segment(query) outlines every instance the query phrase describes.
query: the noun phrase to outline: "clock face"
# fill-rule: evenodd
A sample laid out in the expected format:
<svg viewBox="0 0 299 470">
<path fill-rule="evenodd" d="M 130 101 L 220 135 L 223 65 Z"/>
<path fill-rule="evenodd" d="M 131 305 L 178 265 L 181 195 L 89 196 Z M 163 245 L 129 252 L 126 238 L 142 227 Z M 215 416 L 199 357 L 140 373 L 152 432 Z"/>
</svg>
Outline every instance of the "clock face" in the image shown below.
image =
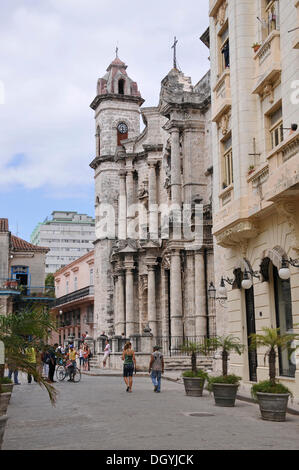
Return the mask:
<svg viewBox="0 0 299 470">
<path fill-rule="evenodd" d="M 123 123 L 119 123 L 117 127 L 118 131 L 122 134 L 124 134 L 128 132 L 128 128 L 126 124 L 122 122 Z"/>
</svg>

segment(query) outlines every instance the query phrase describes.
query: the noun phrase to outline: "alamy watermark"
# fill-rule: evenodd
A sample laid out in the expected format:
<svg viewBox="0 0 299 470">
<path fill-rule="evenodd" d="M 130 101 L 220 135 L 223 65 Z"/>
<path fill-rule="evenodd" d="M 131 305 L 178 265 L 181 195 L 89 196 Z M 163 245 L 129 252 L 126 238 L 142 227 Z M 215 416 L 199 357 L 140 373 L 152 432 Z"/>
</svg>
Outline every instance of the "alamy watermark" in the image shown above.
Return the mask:
<svg viewBox="0 0 299 470">
<path fill-rule="evenodd" d="M 290 100 L 292 104 L 297 105 L 299 104 L 299 80 L 293 80 L 291 84 L 291 89 L 295 90 L 292 92 L 291 93 Z"/>
<path fill-rule="evenodd" d="M 199 242 L 203 242 L 204 232 L 204 206 L 201 204 L 184 204 L 182 209 L 179 204 L 152 204 L 147 207 L 143 203 L 138 203 L 127 206 L 125 197 L 120 196 L 119 201 L 118 212 L 112 204 L 106 203 L 101 203 L 96 206 L 95 214 L 96 216 L 96 235 L 97 239 L 115 239 L 124 240 L 128 239 L 141 240 L 152 240 L 165 239 L 180 240 L 195 240 Z"/>
</svg>

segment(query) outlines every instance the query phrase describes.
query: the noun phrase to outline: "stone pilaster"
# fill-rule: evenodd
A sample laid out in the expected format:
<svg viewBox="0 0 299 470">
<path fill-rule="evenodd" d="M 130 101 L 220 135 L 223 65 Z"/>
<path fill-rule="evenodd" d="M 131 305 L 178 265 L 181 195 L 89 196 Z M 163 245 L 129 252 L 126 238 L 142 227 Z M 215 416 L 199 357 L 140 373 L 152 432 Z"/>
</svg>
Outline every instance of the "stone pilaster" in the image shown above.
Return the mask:
<svg viewBox="0 0 299 470">
<path fill-rule="evenodd" d="M 125 316 L 125 307 L 124 284 L 124 270 L 119 270 L 116 277 L 115 296 L 116 294 L 116 305 L 115 318 L 116 316 L 115 325 L 115 335 L 120 335 L 123 333 L 127 334 L 125 330 L 126 325 Z"/>
<path fill-rule="evenodd" d="M 126 297 L 125 301 L 126 307 L 126 329 L 125 333 L 127 337 L 136 333 L 135 328 L 135 323 L 134 300 L 134 264 L 133 257 L 129 256 L 125 261 L 124 265 L 126 272 Z"/>
<path fill-rule="evenodd" d="M 204 253 L 201 251 L 196 251 L 195 254 L 195 328 L 196 336 L 205 336 L 207 333 L 206 300 L 205 277 L 205 266 Z"/>
<path fill-rule="evenodd" d="M 153 260 L 149 261 L 146 261 L 147 266 L 148 270 L 148 323 L 152 334 L 155 338 L 157 335 L 157 323 L 156 300 L 156 276 L 155 271 L 157 263 Z"/>
<path fill-rule="evenodd" d="M 127 170 L 126 179 L 126 188 L 127 208 L 127 219 L 130 219 L 134 217 L 134 205 L 133 207 L 134 201 L 134 184 L 133 171 L 134 170 L 131 169 Z M 129 222 L 129 220 L 127 220 L 127 225 Z"/>
<path fill-rule="evenodd" d="M 171 320 L 171 336 L 176 337 L 183 337 L 183 319 L 182 296 L 181 269 L 181 258 L 179 250 L 172 250 L 171 254 L 170 275 L 170 284 Z"/>
<path fill-rule="evenodd" d="M 184 282 L 185 282 L 184 289 L 185 296 L 184 309 L 184 332 L 186 336 L 195 336 L 196 331 L 195 326 L 195 300 L 194 302 L 195 294 L 195 287 L 194 264 L 194 251 L 187 251 L 186 254 L 185 277 Z"/>
<path fill-rule="evenodd" d="M 151 239 L 158 240 L 158 221 L 157 198 L 157 192 L 156 169 L 156 162 L 149 162 L 149 219 L 149 231 Z"/>
<path fill-rule="evenodd" d="M 179 131 L 176 127 L 171 130 L 171 199 L 173 204 L 177 204 L 181 207 L 181 167 L 180 150 L 179 135 Z"/>
<path fill-rule="evenodd" d="M 126 183 L 126 173 L 124 170 L 120 170 L 122 171 L 119 171 L 119 200 L 118 223 L 118 239 L 125 240 L 127 237 L 127 206 Z"/>
<path fill-rule="evenodd" d="M 162 313 L 161 311 L 162 317 L 162 336 L 166 338 L 169 334 L 169 328 L 168 311 L 169 307 L 168 302 L 168 272 L 162 264 L 161 265 L 161 303 Z"/>
</svg>

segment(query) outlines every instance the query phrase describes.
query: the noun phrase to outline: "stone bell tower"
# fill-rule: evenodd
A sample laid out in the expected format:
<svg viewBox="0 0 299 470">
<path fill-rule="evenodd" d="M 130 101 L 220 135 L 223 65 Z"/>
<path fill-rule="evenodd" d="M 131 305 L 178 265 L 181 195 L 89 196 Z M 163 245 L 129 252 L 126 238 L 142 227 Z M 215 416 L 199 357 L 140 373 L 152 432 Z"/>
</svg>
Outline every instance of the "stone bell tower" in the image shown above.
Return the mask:
<svg viewBox="0 0 299 470">
<path fill-rule="evenodd" d="M 120 204 L 127 204 L 127 201 L 121 201 L 119 194 L 122 180 L 133 177 L 132 171 L 129 176 L 125 170 L 123 142 L 137 137 L 140 132 L 140 107 L 144 101 L 141 97 L 137 84 L 126 74 L 127 65 L 120 60 L 116 51 L 116 57 L 108 67 L 105 75 L 97 81 L 97 95 L 90 106 L 95 112 L 96 144 L 96 155 L 90 165 L 95 171 L 95 202 L 96 224 L 94 294 L 94 314 L 95 328 L 99 335 L 104 331 L 109 335 L 113 334 L 114 305 L 113 292 L 113 279 L 110 260 L 111 250 L 116 238 L 122 238 L 118 225 Z M 101 224 L 104 210 L 109 212 L 110 221 L 115 222 L 106 229 Z"/>
</svg>

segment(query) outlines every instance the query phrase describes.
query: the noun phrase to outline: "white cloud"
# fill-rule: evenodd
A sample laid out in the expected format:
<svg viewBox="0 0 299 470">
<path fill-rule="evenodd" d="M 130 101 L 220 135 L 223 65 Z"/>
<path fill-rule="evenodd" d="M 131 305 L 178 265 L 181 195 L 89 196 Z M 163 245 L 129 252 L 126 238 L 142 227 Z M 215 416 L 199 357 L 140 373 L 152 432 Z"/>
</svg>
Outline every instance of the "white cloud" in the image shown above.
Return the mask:
<svg viewBox="0 0 299 470">
<path fill-rule="evenodd" d="M 208 24 L 208 1 L 188 0 L 186 5 L 177 0 L 142 2 L 135 0 L 125 3 L 117 0 L 112 3 L 100 0 L 42 0 L 38 2 L 31 0 L 17 0 L 1 6 L 1 35 L 0 50 L 1 72 L 0 80 L 5 87 L 5 102 L 0 107 L 0 189 L 4 191 L 14 185 L 20 185 L 26 188 L 46 187 L 52 193 L 66 193 L 94 183 L 92 171 L 88 166 L 94 155 L 94 130 L 93 113 L 89 106 L 95 95 L 97 78 L 103 74 L 113 58 L 117 40 L 119 47 L 119 55 L 128 65 L 128 74 L 137 81 L 147 106 L 157 105 L 161 80 L 171 68 L 171 45 L 174 34 L 179 38 L 178 61 L 183 71 L 196 82 L 208 69 L 208 51 L 198 39 Z M 6 167 L 16 154 L 24 154 L 23 158 L 10 167 Z"/>
</svg>

